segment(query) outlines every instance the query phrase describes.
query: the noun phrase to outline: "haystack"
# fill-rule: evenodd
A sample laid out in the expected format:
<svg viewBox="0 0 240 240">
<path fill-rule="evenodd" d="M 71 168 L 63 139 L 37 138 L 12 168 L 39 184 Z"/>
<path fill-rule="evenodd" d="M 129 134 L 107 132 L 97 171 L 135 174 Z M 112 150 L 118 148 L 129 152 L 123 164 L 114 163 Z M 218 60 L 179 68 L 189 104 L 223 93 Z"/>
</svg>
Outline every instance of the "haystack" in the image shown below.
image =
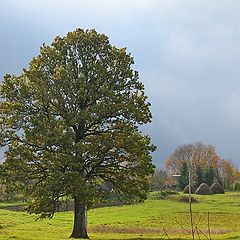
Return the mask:
<svg viewBox="0 0 240 240">
<path fill-rule="evenodd" d="M 178 198 L 176 199 L 180 202 L 190 203 L 189 202 L 189 196 L 184 195 L 186 196 L 181 196 Z M 196 202 L 197 204 L 198 200 L 191 196 L 191 202 L 194 203 Z"/>
<path fill-rule="evenodd" d="M 184 188 L 183 193 L 188 194 L 189 192 L 189 185 L 188 185 Z M 194 186 L 191 186 L 191 193 L 195 193 L 196 190 Z"/>
<path fill-rule="evenodd" d="M 211 195 L 212 193 L 209 187 L 206 183 L 202 183 L 197 189 L 195 193 L 195 194 L 202 195 Z"/>
<path fill-rule="evenodd" d="M 211 187 L 210 188 L 211 192 L 212 190 L 212 194 L 224 194 L 225 192 L 222 186 L 218 183 L 213 183 Z"/>
</svg>

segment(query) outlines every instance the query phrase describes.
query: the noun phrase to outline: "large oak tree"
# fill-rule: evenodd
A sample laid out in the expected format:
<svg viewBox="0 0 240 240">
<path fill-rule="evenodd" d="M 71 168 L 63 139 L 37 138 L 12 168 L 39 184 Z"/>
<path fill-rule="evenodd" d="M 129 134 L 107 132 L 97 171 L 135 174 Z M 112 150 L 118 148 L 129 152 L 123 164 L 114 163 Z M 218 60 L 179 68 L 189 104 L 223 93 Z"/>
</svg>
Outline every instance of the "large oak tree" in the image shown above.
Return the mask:
<svg viewBox="0 0 240 240">
<path fill-rule="evenodd" d="M 113 191 L 127 199 L 144 199 L 148 188 L 148 176 L 153 173 L 153 166 L 150 153 L 156 148 L 151 144 L 149 137 L 142 134 L 139 130 L 139 125 L 151 122 L 150 105 L 144 92 L 144 86 L 139 80 L 138 73 L 132 69 L 133 59 L 131 55 L 127 53 L 125 48 L 116 48 L 110 44 L 107 36 L 98 33 L 94 30 L 86 30 L 79 29 L 69 33 L 64 37 L 56 37 L 51 45 L 43 45 L 40 50 L 40 54 L 31 61 L 28 69 L 23 70 L 21 76 L 6 75 L 0 86 L 0 117 L 1 135 L 0 140 L 1 146 L 8 145 L 2 170 L 7 184 L 22 190 L 29 195 L 28 210 L 43 217 L 52 217 L 58 207 L 61 198 L 74 200 L 74 224 L 71 238 L 88 238 L 86 223 L 86 210 L 103 199 L 108 192 L 104 187 L 104 183 L 110 183 Z"/>
</svg>

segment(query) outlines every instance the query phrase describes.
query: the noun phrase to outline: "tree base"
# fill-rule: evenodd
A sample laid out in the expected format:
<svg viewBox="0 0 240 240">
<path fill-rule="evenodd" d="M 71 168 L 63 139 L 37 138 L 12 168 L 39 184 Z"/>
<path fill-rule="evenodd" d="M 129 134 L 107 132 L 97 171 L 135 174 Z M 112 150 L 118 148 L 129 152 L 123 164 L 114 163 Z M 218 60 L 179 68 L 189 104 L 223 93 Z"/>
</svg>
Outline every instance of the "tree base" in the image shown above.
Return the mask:
<svg viewBox="0 0 240 240">
<path fill-rule="evenodd" d="M 89 236 L 86 234 L 82 234 L 72 233 L 70 237 L 70 238 L 81 239 L 89 239 Z"/>
</svg>

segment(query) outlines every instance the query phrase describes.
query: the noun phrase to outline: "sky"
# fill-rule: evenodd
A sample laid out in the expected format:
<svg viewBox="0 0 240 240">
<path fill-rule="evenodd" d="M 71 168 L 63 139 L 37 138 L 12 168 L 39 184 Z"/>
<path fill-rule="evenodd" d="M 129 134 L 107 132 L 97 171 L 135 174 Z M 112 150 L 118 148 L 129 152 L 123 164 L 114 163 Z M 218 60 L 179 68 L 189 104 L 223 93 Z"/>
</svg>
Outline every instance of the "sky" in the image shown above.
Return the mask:
<svg viewBox="0 0 240 240">
<path fill-rule="evenodd" d="M 164 166 L 164 162 L 179 145 L 197 142 L 201 142 L 214 145 L 221 158 L 232 159 L 236 166 L 240 167 L 240 37 L 240 0 L 234 0 L 102 0 L 34 0 L 9 0 L 0 2 L 0 80 L 7 73 L 20 74 L 22 69 L 27 67 L 32 58 L 39 53 L 39 48 L 43 43 L 50 44 L 57 35 L 63 36 L 67 33 L 77 28 L 94 29 L 109 36 L 110 43 L 120 48 L 127 47 L 127 51 L 131 53 L 135 60 L 134 69 L 140 72 L 140 80 L 145 84 L 145 91 L 149 98 L 153 117 L 152 123 L 142 128 L 144 132 L 150 135 L 154 144 L 159 148 L 153 155 L 154 163 L 159 167 Z"/>
</svg>

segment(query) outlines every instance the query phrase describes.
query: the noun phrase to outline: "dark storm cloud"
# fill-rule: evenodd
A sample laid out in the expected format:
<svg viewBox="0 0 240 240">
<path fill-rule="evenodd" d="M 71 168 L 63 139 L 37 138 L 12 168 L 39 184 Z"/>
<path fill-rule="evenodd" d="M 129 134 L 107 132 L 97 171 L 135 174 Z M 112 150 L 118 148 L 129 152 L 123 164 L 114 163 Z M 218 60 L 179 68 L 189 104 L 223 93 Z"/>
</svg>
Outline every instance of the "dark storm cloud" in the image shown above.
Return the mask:
<svg viewBox="0 0 240 240">
<path fill-rule="evenodd" d="M 17 1 L 10 0 L 0 2 L 0 16 L 1 38 L 0 77 L 9 72 L 18 74 L 38 52 L 39 47 L 43 42 L 50 43 L 55 35 L 63 35 L 77 27 L 86 28 L 93 28 L 109 36 L 111 43 L 119 47 L 126 46 L 135 58 L 135 67 L 140 73 L 141 79 L 144 83 L 152 105 L 153 121 L 150 126 L 144 127 L 144 131 L 152 136 L 154 143 L 158 146 L 158 150 L 154 155 L 154 161 L 160 166 L 178 145 L 198 141 L 215 145 L 219 154 L 223 157 L 230 158 L 238 165 L 240 157 L 239 149 L 240 127 L 240 75 L 239 71 L 240 55 L 240 2 L 228 0 L 197 1 L 177 0 L 121 0 L 112 1 L 108 0 L 98 1 L 61 0 Z"/>
</svg>

